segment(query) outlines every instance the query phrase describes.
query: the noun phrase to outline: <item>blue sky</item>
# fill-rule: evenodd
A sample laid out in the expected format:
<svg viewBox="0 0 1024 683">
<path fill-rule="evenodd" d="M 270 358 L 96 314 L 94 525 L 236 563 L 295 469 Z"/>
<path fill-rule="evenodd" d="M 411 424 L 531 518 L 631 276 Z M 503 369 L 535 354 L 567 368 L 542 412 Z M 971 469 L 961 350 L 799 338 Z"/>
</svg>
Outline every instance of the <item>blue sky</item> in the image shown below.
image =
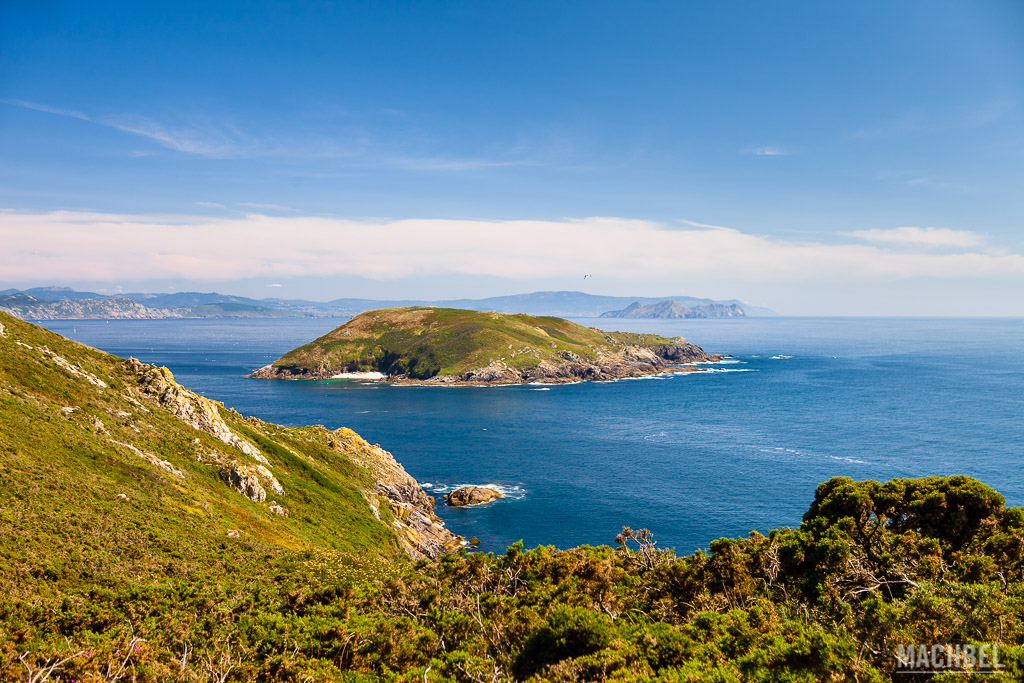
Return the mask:
<svg viewBox="0 0 1024 683">
<path fill-rule="evenodd" d="M 1024 5 L 1018 2 L 445 3 L 49 2 L 0 7 L 0 231 L 10 247 L 0 265 L 0 286 L 62 284 L 99 289 L 201 289 L 310 298 L 489 295 L 584 285 L 597 293 L 736 297 L 791 313 L 1024 313 Z M 663 251 L 646 262 L 640 239 Z"/>
</svg>

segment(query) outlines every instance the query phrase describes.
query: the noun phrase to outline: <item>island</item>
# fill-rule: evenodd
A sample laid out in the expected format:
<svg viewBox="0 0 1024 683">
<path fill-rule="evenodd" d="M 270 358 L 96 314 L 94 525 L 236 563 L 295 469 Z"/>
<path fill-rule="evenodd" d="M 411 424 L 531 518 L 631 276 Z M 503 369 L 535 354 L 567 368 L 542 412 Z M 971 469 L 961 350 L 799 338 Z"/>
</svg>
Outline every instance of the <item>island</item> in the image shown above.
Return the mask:
<svg viewBox="0 0 1024 683">
<path fill-rule="evenodd" d="M 397 384 L 478 385 L 604 381 L 664 373 L 701 371 L 696 364 L 722 361 L 723 356 L 709 353 L 684 339 L 629 332 L 607 332 L 555 317 L 418 306 L 368 311 L 357 316 L 327 334 L 282 356 L 278 360 L 251 373 L 249 377 L 281 379 L 321 379 L 384 378 Z"/>
<path fill-rule="evenodd" d="M 712 303 L 704 305 L 688 306 L 676 300 L 664 300 L 656 303 L 645 305 L 638 302 L 634 302 L 622 310 L 609 311 L 601 314 L 600 318 L 619 318 L 666 319 L 698 319 L 746 317 L 745 311 L 738 304 L 730 304 Z"/>
</svg>

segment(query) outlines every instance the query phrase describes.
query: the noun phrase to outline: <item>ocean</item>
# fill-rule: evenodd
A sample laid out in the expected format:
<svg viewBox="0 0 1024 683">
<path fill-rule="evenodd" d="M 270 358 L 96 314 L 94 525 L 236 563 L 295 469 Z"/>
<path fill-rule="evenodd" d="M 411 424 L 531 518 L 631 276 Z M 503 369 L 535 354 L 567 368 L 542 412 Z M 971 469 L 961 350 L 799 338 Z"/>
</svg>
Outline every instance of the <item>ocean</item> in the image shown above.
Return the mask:
<svg viewBox="0 0 1024 683">
<path fill-rule="evenodd" d="M 243 375 L 344 322 L 338 319 L 90 321 L 44 321 L 47 328 L 99 349 L 169 367 L 181 383 L 242 413 L 286 425 L 323 424 L 331 428 L 346 426 L 387 449 L 435 496 L 462 484 L 497 485 L 507 497 L 484 506 L 450 510 L 439 498 L 438 511 L 453 532 L 481 539 L 481 550 L 500 552 L 514 541 L 564 548 L 584 544 L 611 544 L 623 525 L 649 528 L 660 545 L 688 554 L 715 539 L 799 524 L 818 484 L 835 475 L 867 480 L 967 473 L 991 485 L 1005 495 L 1008 505 L 1024 505 L 1024 319 L 749 318 L 734 320 L 575 320 L 585 325 L 683 336 L 707 350 L 735 357 L 707 372 L 603 383 L 498 387 L 412 387 L 350 381 L 280 381 L 247 379 Z"/>
</svg>

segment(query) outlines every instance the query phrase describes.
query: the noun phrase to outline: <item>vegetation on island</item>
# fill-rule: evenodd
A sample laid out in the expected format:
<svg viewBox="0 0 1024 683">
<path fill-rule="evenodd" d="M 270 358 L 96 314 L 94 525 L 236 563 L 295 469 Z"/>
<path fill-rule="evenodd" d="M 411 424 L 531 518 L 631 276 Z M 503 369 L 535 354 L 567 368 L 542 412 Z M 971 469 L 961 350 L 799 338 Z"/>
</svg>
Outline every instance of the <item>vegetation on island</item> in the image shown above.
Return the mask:
<svg viewBox="0 0 1024 683">
<path fill-rule="evenodd" d="M 0 680 L 57 681 L 599 681 L 884 681 L 905 679 L 896 670 L 900 645 L 995 644 L 1002 670 L 994 675 L 947 673 L 930 677 L 937 681 L 1012 681 L 1024 678 L 1024 508 L 1007 508 L 1000 493 L 963 475 L 877 482 L 836 478 L 820 485 L 800 527 L 712 542 L 708 550 L 682 556 L 658 547 L 647 531 L 624 529 L 614 546 L 524 549 L 520 543 L 499 554 L 456 552 L 414 562 L 401 551 L 398 511 L 372 495 L 374 470 L 361 464 L 371 447 L 350 431 L 281 427 L 216 408 L 231 433 L 257 449 L 283 488 L 288 517 L 272 511 L 267 501 L 252 500 L 227 485 L 212 462 L 251 457 L 218 436 L 185 423 L 193 416 L 138 390 L 137 366 L 0 314 L 0 592 Z"/>
<path fill-rule="evenodd" d="M 415 306 L 371 311 L 360 314 L 323 336 L 289 352 L 271 364 L 271 368 L 300 376 L 326 377 L 341 372 L 377 372 L 423 379 L 439 376 L 459 376 L 496 362 L 514 370 L 527 371 L 545 362 L 555 364 L 568 362 L 593 363 L 620 353 L 627 345 L 658 349 L 673 346 L 677 341 L 657 335 L 603 331 L 582 326 L 558 317 L 473 311 L 460 309 Z"/>
</svg>

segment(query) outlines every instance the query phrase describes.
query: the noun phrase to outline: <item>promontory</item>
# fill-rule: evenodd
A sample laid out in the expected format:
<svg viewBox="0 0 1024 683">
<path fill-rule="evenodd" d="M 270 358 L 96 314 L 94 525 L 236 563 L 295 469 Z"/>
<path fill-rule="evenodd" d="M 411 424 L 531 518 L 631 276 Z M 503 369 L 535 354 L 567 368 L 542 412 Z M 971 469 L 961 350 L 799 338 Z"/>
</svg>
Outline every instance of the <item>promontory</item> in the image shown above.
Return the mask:
<svg viewBox="0 0 1024 683">
<path fill-rule="evenodd" d="M 250 374 L 251 378 L 324 379 L 352 377 L 385 378 L 392 383 L 446 385 L 483 385 L 531 383 L 563 383 L 587 380 L 603 381 L 671 372 L 699 371 L 694 364 L 721 361 L 723 356 L 708 353 L 681 337 L 669 338 L 657 335 L 628 332 L 611 332 L 585 327 L 562 318 L 418 306 L 375 310 L 357 315 L 343 325 Z"/>
</svg>

